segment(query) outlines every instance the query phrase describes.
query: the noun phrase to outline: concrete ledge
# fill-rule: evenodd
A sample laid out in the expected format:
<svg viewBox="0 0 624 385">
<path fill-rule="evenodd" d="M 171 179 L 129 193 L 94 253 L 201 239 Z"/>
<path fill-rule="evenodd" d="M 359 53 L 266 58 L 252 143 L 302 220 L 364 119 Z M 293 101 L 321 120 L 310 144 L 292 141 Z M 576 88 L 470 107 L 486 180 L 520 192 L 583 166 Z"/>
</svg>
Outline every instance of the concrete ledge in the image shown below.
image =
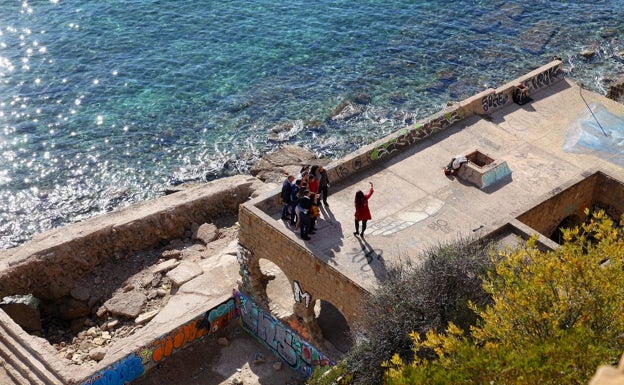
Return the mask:
<svg viewBox="0 0 624 385">
<path fill-rule="evenodd" d="M 331 163 L 325 167 L 332 182 L 334 184 L 380 161 L 384 161 L 391 156 L 395 156 L 421 141 L 438 132 L 442 131 L 459 122 L 475 115 L 484 115 L 489 114 L 513 103 L 514 95 L 520 85 L 527 88 L 527 96 L 533 95 L 540 90 L 548 87 L 563 79 L 563 61 L 555 60 L 539 68 L 511 81 L 504 85 L 495 89 L 489 89 L 452 105 L 436 113 L 421 120 L 409 127 L 400 130 L 387 136 L 344 157 L 338 161 Z"/>
<path fill-rule="evenodd" d="M 46 232 L 37 236 L 22 246 L 0 252 L 0 296 L 30 293 L 41 299 L 59 298 L 70 293 L 75 281 L 97 265 L 129 251 L 149 249 L 169 240 L 183 237 L 193 224 L 201 224 L 228 213 L 237 213 L 239 205 L 247 200 L 252 194 L 251 187 L 256 178 L 241 175 L 212 182 L 159 198 L 128 207 L 84 221 Z"/>
</svg>

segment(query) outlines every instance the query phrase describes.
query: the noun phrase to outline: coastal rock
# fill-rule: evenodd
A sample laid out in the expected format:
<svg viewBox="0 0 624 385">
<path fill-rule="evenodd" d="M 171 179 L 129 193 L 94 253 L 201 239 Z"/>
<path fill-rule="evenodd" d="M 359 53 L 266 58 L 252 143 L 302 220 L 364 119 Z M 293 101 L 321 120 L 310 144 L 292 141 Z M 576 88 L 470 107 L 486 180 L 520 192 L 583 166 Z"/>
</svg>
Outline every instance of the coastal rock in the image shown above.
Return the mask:
<svg viewBox="0 0 624 385">
<path fill-rule="evenodd" d="M 518 38 L 520 47 L 532 53 L 543 53 L 544 48 L 555 34 L 557 32 L 558 26 L 550 20 L 541 20 L 534 24 L 528 26 L 524 33 L 521 34 Z"/>
<path fill-rule="evenodd" d="M 152 319 L 159 313 L 160 309 L 156 309 L 145 313 L 143 313 L 140 315 L 135 319 L 135 323 L 140 325 L 148 322 Z"/>
<path fill-rule="evenodd" d="M 268 139 L 275 142 L 286 142 L 298 133 L 301 129 L 301 124 L 297 125 L 291 122 L 282 122 L 272 127 L 268 135 Z"/>
<path fill-rule="evenodd" d="M 250 173 L 266 183 L 276 183 L 281 184 L 286 175 L 290 174 L 297 175 L 302 165 L 314 163 L 319 161 L 314 154 L 298 146 L 283 146 L 277 150 L 263 157 L 250 169 Z"/>
<path fill-rule="evenodd" d="M 372 97 L 368 94 L 364 93 L 360 93 L 354 98 L 354 102 L 358 104 L 366 105 L 371 103 L 372 101 Z"/>
<path fill-rule="evenodd" d="M 436 75 L 437 79 L 441 80 L 442 81 L 452 81 L 456 79 L 457 77 L 454 72 L 453 72 L 449 70 L 440 70 L 442 71 L 438 71 Z"/>
<path fill-rule="evenodd" d="M 143 293 L 136 291 L 119 293 L 107 301 L 103 305 L 111 314 L 128 318 L 136 318 L 141 312 L 142 307 L 147 302 L 147 297 Z"/>
<path fill-rule="evenodd" d="M 364 107 L 359 104 L 354 104 L 348 101 L 343 101 L 334 109 L 330 115 L 330 120 L 335 121 L 344 121 L 349 120 L 356 117 L 360 115 L 364 112 Z"/>
<path fill-rule="evenodd" d="M 203 274 L 203 270 L 198 264 L 188 261 L 182 261 L 179 266 L 167 273 L 167 276 L 172 282 L 175 287 L 178 287 L 196 277 Z"/>
<path fill-rule="evenodd" d="M 99 347 L 89 351 L 89 358 L 90 358 L 95 361 L 100 361 L 105 357 L 106 353 L 106 349 L 104 348 Z"/>
<path fill-rule="evenodd" d="M 72 297 L 78 300 L 83 301 L 87 301 L 90 297 L 91 296 L 89 288 L 81 285 L 76 285 L 71 289 L 70 294 Z"/>
<path fill-rule="evenodd" d="M 583 58 L 587 59 L 591 59 L 592 58 L 596 55 L 596 51 L 592 49 L 586 49 L 582 51 L 581 50 L 580 54 Z"/>
</svg>

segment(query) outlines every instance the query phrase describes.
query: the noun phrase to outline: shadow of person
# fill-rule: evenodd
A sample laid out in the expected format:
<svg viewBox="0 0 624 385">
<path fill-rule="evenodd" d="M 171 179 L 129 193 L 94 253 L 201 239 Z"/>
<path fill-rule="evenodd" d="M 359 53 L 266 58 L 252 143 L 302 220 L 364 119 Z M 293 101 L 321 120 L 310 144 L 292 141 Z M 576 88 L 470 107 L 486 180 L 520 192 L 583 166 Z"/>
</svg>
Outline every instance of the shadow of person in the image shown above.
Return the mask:
<svg viewBox="0 0 624 385">
<path fill-rule="evenodd" d="M 336 219 L 333 213 L 329 207 L 325 205 L 319 205 L 319 209 L 321 213 L 326 220 L 336 221 Z"/>
<path fill-rule="evenodd" d="M 375 250 L 370 244 L 364 237 L 356 237 L 358 241 L 365 256 L 369 266 L 373 272 L 377 280 L 381 282 L 387 279 L 387 272 L 383 255 L 383 250 Z"/>
</svg>

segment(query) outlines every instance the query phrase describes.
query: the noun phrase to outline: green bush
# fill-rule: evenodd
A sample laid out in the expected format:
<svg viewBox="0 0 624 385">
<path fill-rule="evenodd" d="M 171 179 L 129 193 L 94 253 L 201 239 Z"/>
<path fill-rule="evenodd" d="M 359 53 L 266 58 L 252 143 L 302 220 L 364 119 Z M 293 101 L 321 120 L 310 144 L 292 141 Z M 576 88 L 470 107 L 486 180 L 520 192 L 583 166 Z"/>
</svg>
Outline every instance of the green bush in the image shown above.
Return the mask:
<svg viewBox="0 0 624 385">
<path fill-rule="evenodd" d="M 431 330 L 443 331 L 450 321 L 467 328 L 476 322 L 476 313 L 468 308 L 469 302 L 485 305 L 491 302 L 490 296 L 482 289 L 482 278 L 492 266 L 489 256 L 490 245 L 482 241 L 464 239 L 451 244 L 439 245 L 427 251 L 415 262 L 407 261 L 387 267 L 387 278 L 365 303 L 363 311 L 363 323 L 354 327 L 360 332 L 356 337 L 356 345 L 344 358 L 346 369 L 353 374 L 353 384 L 362 385 L 379 385 L 382 381 L 383 372 L 382 363 L 388 360 L 396 353 L 405 360 L 413 356 L 413 342 L 410 334 L 413 330 L 422 333 Z"/>
<path fill-rule="evenodd" d="M 487 306 L 476 304 L 471 306 L 478 315 L 479 323 L 469 333 L 451 324 L 443 334 L 434 328 L 423 337 L 420 330 L 412 334 L 414 345 L 413 361 L 406 363 L 400 352 L 385 364 L 387 371 L 385 378 L 387 384 L 538 384 L 587 384 L 598 366 L 615 363 L 623 350 L 624 316 L 624 241 L 621 230 L 602 212 L 593 214 L 591 222 L 574 229 L 562 229 L 564 244 L 553 251 L 542 252 L 536 246 L 535 239 L 531 239 L 524 248 L 494 256 L 495 272 L 490 273 L 482 286 L 492 297 L 493 303 Z M 434 360 L 423 358 L 422 351 L 434 353 Z"/>
</svg>

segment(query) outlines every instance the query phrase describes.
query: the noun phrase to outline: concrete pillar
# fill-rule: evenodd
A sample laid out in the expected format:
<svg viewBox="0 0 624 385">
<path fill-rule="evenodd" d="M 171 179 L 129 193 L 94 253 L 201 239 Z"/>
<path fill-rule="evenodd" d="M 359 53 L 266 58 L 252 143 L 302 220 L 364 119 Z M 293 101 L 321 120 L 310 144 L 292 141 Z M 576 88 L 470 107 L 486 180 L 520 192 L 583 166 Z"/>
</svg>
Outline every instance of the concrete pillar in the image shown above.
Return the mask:
<svg viewBox="0 0 624 385">
<path fill-rule="evenodd" d="M 301 322 L 308 332 L 312 343 L 320 343 L 323 339 L 323 335 L 319 325 L 318 324 L 314 310 L 316 300 L 311 300 L 307 308 L 304 303 L 298 302 L 294 304 L 293 309 L 294 314 L 301 320 Z"/>
</svg>

